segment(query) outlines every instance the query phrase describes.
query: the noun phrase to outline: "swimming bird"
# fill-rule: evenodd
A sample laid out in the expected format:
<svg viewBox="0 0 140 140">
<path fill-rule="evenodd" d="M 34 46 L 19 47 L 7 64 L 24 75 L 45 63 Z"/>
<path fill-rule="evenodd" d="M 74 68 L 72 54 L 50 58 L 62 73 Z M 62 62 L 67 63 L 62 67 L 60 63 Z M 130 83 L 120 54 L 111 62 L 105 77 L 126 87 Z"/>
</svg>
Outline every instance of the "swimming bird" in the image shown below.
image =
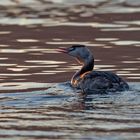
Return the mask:
<svg viewBox="0 0 140 140">
<path fill-rule="evenodd" d="M 88 93 L 100 92 L 104 92 L 106 93 L 110 92 L 123 91 L 130 89 L 129 88 L 128 84 L 121 78 L 115 74 L 111 72 L 103 71 L 97 71 L 93 70 L 94 66 L 94 58 L 92 52 L 84 45 L 74 45 L 68 48 L 59 48 L 58 51 L 69 55 L 74 57 L 82 66 L 82 68 L 75 73 L 71 79 L 71 85 L 75 88 L 80 89 L 85 92 Z"/>
</svg>

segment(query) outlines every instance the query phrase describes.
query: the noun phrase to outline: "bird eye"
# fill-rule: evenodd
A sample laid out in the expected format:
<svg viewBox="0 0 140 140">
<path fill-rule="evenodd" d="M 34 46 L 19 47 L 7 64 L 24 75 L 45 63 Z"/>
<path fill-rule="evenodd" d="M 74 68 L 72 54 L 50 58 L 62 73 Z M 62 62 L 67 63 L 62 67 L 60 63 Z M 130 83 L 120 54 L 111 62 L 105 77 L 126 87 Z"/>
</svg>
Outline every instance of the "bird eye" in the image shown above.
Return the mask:
<svg viewBox="0 0 140 140">
<path fill-rule="evenodd" d="M 76 48 L 71 47 L 70 49 L 69 47 L 69 51 L 72 51 Z"/>
</svg>

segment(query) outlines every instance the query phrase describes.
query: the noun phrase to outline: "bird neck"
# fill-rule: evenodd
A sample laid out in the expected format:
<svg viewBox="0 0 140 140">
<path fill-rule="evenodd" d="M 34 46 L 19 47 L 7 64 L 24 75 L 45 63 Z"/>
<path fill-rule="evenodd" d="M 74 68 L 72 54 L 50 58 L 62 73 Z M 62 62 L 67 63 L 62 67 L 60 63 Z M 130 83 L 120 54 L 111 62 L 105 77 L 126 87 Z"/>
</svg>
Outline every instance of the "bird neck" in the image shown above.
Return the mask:
<svg viewBox="0 0 140 140">
<path fill-rule="evenodd" d="M 71 80 L 71 84 L 74 85 L 76 85 L 78 81 L 78 79 L 82 78 L 84 74 L 85 74 L 93 70 L 94 66 L 94 59 L 95 58 L 91 57 L 85 61 L 84 62 L 84 63 L 81 69 L 74 74 Z"/>
</svg>

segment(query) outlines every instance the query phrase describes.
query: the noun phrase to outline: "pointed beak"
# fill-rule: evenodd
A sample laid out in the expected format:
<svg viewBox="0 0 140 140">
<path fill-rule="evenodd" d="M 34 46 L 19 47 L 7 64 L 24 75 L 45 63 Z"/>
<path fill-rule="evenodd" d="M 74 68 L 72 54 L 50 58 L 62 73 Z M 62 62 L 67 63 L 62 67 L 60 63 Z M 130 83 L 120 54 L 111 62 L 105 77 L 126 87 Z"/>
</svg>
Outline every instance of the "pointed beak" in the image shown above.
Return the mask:
<svg viewBox="0 0 140 140">
<path fill-rule="evenodd" d="M 63 53 L 68 53 L 68 50 L 65 48 L 60 48 L 56 51 Z"/>
</svg>

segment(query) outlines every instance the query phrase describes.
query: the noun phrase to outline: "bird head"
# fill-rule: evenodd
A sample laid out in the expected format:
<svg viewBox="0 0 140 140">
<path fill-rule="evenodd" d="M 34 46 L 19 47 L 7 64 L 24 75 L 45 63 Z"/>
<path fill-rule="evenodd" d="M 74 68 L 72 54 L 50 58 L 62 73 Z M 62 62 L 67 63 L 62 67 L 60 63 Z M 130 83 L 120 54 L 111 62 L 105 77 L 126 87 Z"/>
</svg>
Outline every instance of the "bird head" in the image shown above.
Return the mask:
<svg viewBox="0 0 140 140">
<path fill-rule="evenodd" d="M 77 59 L 79 63 L 83 63 L 87 60 L 92 56 L 92 54 L 88 48 L 84 45 L 74 45 L 68 48 L 59 48 L 59 50 L 57 51 L 64 53 L 65 53 L 76 58 Z"/>
</svg>

